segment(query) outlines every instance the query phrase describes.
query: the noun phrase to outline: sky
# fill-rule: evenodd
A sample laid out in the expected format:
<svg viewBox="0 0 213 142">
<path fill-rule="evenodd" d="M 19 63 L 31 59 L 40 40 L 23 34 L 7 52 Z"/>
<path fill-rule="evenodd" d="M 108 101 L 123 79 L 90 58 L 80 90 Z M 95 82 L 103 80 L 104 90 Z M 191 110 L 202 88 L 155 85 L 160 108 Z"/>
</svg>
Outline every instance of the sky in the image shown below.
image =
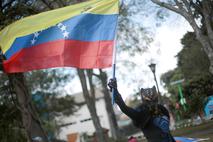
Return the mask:
<svg viewBox="0 0 213 142">
<path fill-rule="evenodd" d="M 131 70 L 131 74 L 127 75 L 130 76 L 134 76 L 135 80 L 135 84 L 124 84 L 121 87 L 120 91 L 124 99 L 129 95 L 133 94 L 134 92 L 139 90 L 140 87 L 146 88 L 147 87 L 151 87 L 155 85 L 154 78 L 153 74 L 148 66 L 151 62 L 155 63 L 156 65 L 156 76 L 158 83 L 160 92 L 163 94 L 167 92 L 163 87 L 163 85 L 160 81 L 160 76 L 164 73 L 175 68 L 177 65 L 177 58 L 175 57 L 182 48 L 181 41 L 181 39 L 186 32 L 188 31 L 192 31 L 192 29 L 186 20 L 180 16 L 177 15 L 173 13 L 170 13 L 170 15 L 167 20 L 162 23 L 159 27 L 154 26 L 154 24 L 153 19 L 150 19 L 144 20 L 144 26 L 149 28 L 154 31 L 154 40 L 151 44 L 147 52 L 132 59 L 133 62 L 137 64 L 140 67 L 135 70 Z M 118 80 L 118 85 L 122 84 Z"/>
<path fill-rule="evenodd" d="M 122 54 L 117 54 L 117 59 L 116 76 L 118 83 L 118 88 L 124 99 L 133 94 L 137 92 L 141 87 L 145 88 L 147 87 L 151 87 L 155 84 L 153 74 L 148 66 L 151 62 L 156 63 L 156 76 L 158 83 L 160 92 L 165 95 L 166 91 L 163 87 L 162 83 L 160 81 L 160 76 L 164 73 L 175 68 L 177 65 L 177 61 L 176 56 L 178 52 L 182 49 L 181 40 L 184 34 L 188 31 L 192 31 L 192 29 L 186 20 L 180 16 L 172 12 L 169 12 L 169 16 L 162 22 L 156 26 L 156 20 L 154 16 L 149 16 L 141 18 L 134 18 L 137 19 L 141 19 L 140 23 L 154 34 L 153 41 L 147 51 L 141 55 L 137 55 L 137 56 L 131 59 L 128 55 Z M 81 85 L 77 76 L 66 88 L 67 91 L 72 94 L 73 93 L 81 92 Z M 123 66 L 121 62 L 127 61 L 131 61 L 137 65 L 134 69 L 130 67 Z M 113 69 L 109 68 L 104 70 L 108 73 L 109 78 L 113 77 L 112 76 L 112 70 Z M 121 48 L 120 46 L 116 48 Z"/>
</svg>

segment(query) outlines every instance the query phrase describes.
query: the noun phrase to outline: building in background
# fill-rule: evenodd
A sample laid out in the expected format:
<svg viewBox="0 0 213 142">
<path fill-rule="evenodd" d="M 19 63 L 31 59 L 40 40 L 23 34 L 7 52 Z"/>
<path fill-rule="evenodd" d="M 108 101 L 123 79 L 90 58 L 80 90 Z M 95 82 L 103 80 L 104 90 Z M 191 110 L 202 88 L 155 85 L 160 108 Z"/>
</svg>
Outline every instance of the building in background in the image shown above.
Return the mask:
<svg viewBox="0 0 213 142">
<path fill-rule="evenodd" d="M 85 133 L 88 135 L 92 135 L 95 131 L 91 116 L 84 98 L 82 93 L 77 93 L 72 95 L 74 98 L 75 102 L 81 104 L 77 111 L 74 114 L 67 117 L 65 116 L 57 118 L 57 122 L 58 120 L 60 124 L 63 124 L 63 127 L 61 127 L 58 137 L 59 139 L 66 140 L 68 139 L 68 137 L 74 136 L 77 138 L 76 134 L 77 135 L 81 135 Z M 95 93 L 96 99 L 96 110 L 102 127 L 109 130 L 109 136 L 111 136 L 110 126 L 107 114 L 107 112 L 105 108 L 105 103 L 102 92 L 100 90 L 96 90 L 96 95 Z"/>
</svg>

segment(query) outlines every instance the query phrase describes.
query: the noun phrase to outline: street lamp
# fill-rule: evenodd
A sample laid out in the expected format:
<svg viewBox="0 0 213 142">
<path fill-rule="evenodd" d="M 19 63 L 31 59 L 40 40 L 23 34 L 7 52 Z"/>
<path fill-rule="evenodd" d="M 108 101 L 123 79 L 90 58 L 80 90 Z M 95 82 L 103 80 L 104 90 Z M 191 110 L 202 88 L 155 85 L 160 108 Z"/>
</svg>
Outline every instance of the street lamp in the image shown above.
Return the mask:
<svg viewBox="0 0 213 142">
<path fill-rule="evenodd" d="M 154 76 L 154 79 L 157 87 L 158 95 L 159 95 L 159 99 L 160 99 L 160 91 L 159 91 L 158 83 L 156 78 L 155 71 L 156 70 L 156 64 L 152 63 L 149 66 Z M 159 101 L 160 101 L 160 100 Z"/>
</svg>

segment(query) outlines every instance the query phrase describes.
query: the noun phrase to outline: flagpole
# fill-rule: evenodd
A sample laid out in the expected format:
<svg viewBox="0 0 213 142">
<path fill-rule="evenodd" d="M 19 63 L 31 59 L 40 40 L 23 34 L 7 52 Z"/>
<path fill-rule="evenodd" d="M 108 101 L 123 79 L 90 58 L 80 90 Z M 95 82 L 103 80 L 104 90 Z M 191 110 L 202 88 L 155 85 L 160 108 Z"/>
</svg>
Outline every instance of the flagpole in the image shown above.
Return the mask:
<svg viewBox="0 0 213 142">
<path fill-rule="evenodd" d="M 116 36 L 113 50 L 113 59 L 112 64 L 113 62 L 112 67 L 112 78 L 115 79 L 116 65 L 116 53 L 117 49 L 115 48 L 117 48 L 116 44 L 117 36 Z M 112 89 L 112 102 L 113 106 L 115 102 L 114 100 L 115 94 L 115 89 Z"/>
<path fill-rule="evenodd" d="M 115 77 L 116 69 L 116 59 L 117 45 L 117 35 L 118 27 L 117 29 L 118 25 L 118 21 L 117 19 L 116 30 L 115 39 L 113 51 L 112 64 L 112 77 L 113 79 L 117 78 Z M 115 102 L 115 98 L 114 100 L 115 96 L 115 89 L 112 89 L 112 104 L 113 106 Z M 119 6 L 120 8 L 123 4 L 123 0 L 119 0 Z"/>
</svg>

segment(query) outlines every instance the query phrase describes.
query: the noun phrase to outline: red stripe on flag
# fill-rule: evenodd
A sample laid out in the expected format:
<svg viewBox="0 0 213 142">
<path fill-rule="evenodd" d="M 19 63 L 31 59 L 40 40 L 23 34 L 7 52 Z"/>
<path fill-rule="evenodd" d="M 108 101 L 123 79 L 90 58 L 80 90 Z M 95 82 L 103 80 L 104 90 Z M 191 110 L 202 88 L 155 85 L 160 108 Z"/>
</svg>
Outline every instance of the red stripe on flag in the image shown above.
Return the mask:
<svg viewBox="0 0 213 142">
<path fill-rule="evenodd" d="M 114 41 L 106 41 L 86 42 L 74 40 L 59 40 L 57 41 L 49 42 L 28 48 L 23 49 L 13 56 L 8 60 L 4 61 L 4 71 L 9 73 L 20 72 L 24 72 L 32 70 L 43 69 L 54 67 L 75 67 L 83 69 L 100 68 L 104 68 L 112 66 L 112 58 Z"/>
</svg>

